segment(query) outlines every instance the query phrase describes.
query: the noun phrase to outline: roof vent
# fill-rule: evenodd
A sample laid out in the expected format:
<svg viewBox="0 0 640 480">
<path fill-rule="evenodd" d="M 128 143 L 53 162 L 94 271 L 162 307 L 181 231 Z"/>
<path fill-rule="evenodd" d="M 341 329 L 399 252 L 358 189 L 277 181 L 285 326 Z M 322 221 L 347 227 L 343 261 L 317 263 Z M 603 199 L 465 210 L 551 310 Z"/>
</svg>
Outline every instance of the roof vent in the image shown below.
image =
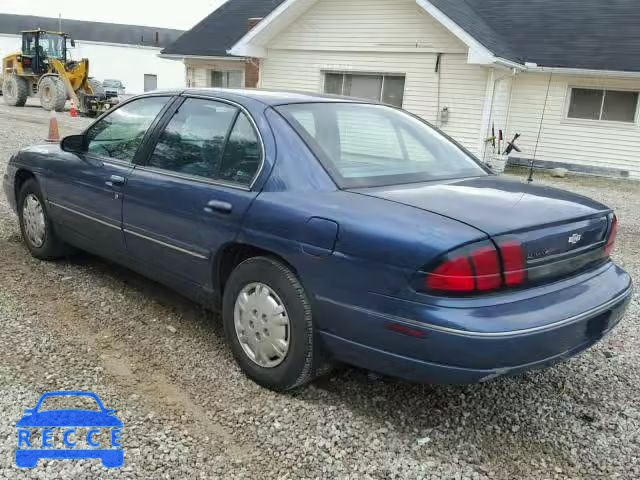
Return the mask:
<svg viewBox="0 0 640 480">
<path fill-rule="evenodd" d="M 263 18 L 254 17 L 248 19 L 248 31 L 254 28 L 262 19 Z"/>
</svg>

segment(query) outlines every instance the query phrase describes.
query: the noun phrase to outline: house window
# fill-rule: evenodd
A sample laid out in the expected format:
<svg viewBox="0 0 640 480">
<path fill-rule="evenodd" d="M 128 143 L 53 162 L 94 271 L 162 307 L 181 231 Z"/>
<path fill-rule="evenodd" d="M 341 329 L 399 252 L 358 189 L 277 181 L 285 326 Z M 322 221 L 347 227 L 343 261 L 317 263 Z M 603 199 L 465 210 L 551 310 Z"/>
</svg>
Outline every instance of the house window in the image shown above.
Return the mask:
<svg viewBox="0 0 640 480">
<path fill-rule="evenodd" d="M 211 70 L 210 73 L 210 86 L 217 88 L 242 88 L 243 78 L 243 72 L 240 70 L 223 71 L 219 71 Z"/>
<path fill-rule="evenodd" d="M 370 74 L 330 73 L 325 73 L 324 92 L 330 94 L 334 94 L 362 98 L 380 102 L 398 107 L 402 107 L 405 82 L 405 77 L 400 75 Z"/>
<path fill-rule="evenodd" d="M 157 75 L 153 74 L 144 74 L 144 90 L 145 92 L 152 91 L 157 89 L 157 82 L 158 80 Z"/>
<path fill-rule="evenodd" d="M 603 89 L 571 88 L 571 95 L 568 113 L 568 118 L 609 121 L 627 122 L 631 123 L 635 121 L 639 96 L 639 92 L 609 90 Z"/>
</svg>

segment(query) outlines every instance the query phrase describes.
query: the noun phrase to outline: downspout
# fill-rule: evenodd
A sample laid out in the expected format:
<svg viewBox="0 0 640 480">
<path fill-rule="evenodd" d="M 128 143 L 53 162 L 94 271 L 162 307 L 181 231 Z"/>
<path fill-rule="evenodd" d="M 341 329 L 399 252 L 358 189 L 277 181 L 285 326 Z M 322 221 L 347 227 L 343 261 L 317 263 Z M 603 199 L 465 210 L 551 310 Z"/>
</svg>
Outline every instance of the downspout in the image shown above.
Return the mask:
<svg viewBox="0 0 640 480">
<path fill-rule="evenodd" d="M 486 140 L 492 114 L 493 100 L 493 94 L 495 90 L 495 68 L 490 68 L 487 73 L 487 83 L 485 88 L 485 92 L 479 136 L 480 147 L 478 151 L 481 155 L 484 162 L 486 158 Z"/>
<path fill-rule="evenodd" d="M 511 108 L 513 96 L 514 89 L 514 85 L 517 76 L 520 71 L 515 68 L 512 71 L 512 80 L 510 90 L 508 103 L 507 108 L 507 113 L 505 121 L 505 135 L 509 136 L 508 131 L 511 113 Z"/>
<path fill-rule="evenodd" d="M 436 76 L 437 82 L 437 93 L 436 116 L 435 123 L 436 127 L 441 128 L 441 116 L 440 112 L 441 100 L 441 65 L 443 53 L 438 53 L 436 58 L 435 67 Z"/>
</svg>

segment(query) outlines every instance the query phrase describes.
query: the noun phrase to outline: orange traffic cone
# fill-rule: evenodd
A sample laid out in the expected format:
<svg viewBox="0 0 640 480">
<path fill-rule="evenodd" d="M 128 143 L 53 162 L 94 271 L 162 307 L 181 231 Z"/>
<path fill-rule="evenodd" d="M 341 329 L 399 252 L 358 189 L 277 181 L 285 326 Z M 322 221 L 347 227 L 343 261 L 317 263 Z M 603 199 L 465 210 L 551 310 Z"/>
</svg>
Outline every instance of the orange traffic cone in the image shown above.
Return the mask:
<svg viewBox="0 0 640 480">
<path fill-rule="evenodd" d="M 59 128 L 56 113 L 53 109 L 51 112 L 49 124 L 49 130 L 48 137 L 45 141 L 52 143 L 58 143 L 60 140 Z"/>
<path fill-rule="evenodd" d="M 76 117 L 78 116 L 77 113 L 75 106 L 75 104 L 73 100 L 71 100 L 70 109 L 70 116 L 75 118 Z"/>
</svg>

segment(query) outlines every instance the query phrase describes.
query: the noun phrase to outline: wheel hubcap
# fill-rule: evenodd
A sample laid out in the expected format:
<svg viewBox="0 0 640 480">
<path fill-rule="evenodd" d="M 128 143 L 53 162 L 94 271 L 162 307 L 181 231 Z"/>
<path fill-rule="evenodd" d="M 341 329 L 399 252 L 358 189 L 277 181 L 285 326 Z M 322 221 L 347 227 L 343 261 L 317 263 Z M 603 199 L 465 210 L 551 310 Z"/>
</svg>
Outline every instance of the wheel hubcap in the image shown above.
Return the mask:
<svg viewBox="0 0 640 480">
<path fill-rule="evenodd" d="M 31 245 L 39 249 L 44 243 L 46 228 L 44 212 L 41 204 L 37 197 L 33 194 L 29 194 L 24 201 L 22 213 L 24 228 L 27 239 Z"/>
<path fill-rule="evenodd" d="M 289 317 L 283 303 L 275 292 L 268 286 L 262 283 L 252 283 L 245 286 L 237 296 L 234 309 L 234 321 L 237 337 L 246 355 L 255 363 L 262 367 L 269 368 L 275 367 L 282 363 L 288 353 L 291 335 Z"/>
</svg>

